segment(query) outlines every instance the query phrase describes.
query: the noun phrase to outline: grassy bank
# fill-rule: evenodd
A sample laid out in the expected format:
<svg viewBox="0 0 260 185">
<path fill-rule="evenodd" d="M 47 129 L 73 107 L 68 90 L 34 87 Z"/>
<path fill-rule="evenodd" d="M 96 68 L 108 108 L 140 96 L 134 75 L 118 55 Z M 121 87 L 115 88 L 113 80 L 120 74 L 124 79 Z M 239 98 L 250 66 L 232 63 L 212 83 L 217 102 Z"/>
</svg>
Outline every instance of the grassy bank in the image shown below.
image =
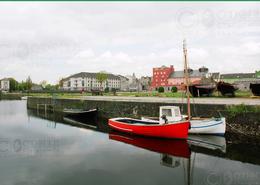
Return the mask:
<svg viewBox="0 0 260 185">
<path fill-rule="evenodd" d="M 74 93 L 66 92 L 53 93 L 47 92 L 43 92 L 41 93 L 9 93 L 3 94 L 1 95 L 7 97 L 11 96 L 15 96 L 19 97 L 26 96 L 43 97 L 47 97 L 66 98 L 78 98 L 86 96 L 92 96 L 92 94 L 90 93 L 78 93 L 72 92 Z M 118 92 L 117 91 L 116 96 L 137 97 L 167 97 L 180 98 L 185 97 L 185 94 L 184 93 L 179 91 L 174 93 L 170 92 L 159 93 L 155 91 L 150 91 L 148 92 Z M 236 91 L 236 98 L 251 98 L 252 96 L 251 92 L 247 91 Z M 210 97 L 219 98 L 231 98 L 233 97 L 223 96 L 218 92 L 214 92 Z M 115 96 L 112 92 L 108 92 L 110 93 L 103 93 L 104 96 Z"/>
</svg>

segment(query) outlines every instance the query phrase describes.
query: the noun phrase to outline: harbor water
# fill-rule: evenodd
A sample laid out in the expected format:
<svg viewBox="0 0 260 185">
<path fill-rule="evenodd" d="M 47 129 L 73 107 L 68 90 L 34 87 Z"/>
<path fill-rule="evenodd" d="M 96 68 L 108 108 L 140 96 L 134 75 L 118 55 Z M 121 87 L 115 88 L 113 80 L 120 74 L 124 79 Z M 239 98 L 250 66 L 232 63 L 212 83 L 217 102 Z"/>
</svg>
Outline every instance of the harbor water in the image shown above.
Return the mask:
<svg viewBox="0 0 260 185">
<path fill-rule="evenodd" d="M 108 129 L 106 120 L 94 120 L 84 125 L 68 119 L 64 119 L 62 115 L 55 115 L 51 113 L 42 111 L 38 112 L 27 110 L 26 101 L 12 100 L 14 101 L 0 101 L 0 172 L 1 185 L 28 184 L 35 185 L 95 184 L 128 185 L 136 184 L 149 185 L 167 185 L 171 184 L 186 185 L 220 185 L 224 184 L 245 185 L 260 185 L 260 144 L 245 140 L 239 142 L 232 137 L 212 137 L 192 136 L 187 140 L 173 140 L 146 138 L 117 133 Z"/>
</svg>

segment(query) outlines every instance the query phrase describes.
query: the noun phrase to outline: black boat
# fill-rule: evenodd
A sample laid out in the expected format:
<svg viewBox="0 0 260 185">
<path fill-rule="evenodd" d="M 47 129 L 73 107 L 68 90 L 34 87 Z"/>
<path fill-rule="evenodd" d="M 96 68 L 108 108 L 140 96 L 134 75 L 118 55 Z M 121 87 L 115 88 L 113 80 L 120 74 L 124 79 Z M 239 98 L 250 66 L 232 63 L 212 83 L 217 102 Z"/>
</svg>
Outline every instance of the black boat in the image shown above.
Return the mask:
<svg viewBox="0 0 260 185">
<path fill-rule="evenodd" d="M 255 95 L 253 96 L 260 96 L 260 83 L 250 83 L 250 88 L 251 92 Z"/>
<path fill-rule="evenodd" d="M 233 85 L 232 84 L 221 81 L 217 83 L 217 89 L 222 95 L 223 96 L 229 95 L 234 96 L 235 96 L 235 91 L 239 89 Z"/>
<path fill-rule="evenodd" d="M 65 118 L 66 117 L 82 122 L 89 120 L 95 120 L 97 117 L 98 109 L 91 109 L 87 110 L 77 109 L 64 109 L 63 112 L 65 114 Z"/>
<path fill-rule="evenodd" d="M 191 85 L 190 87 L 189 85 L 189 90 L 193 97 L 207 96 L 211 96 L 215 89 L 216 89 L 215 85 Z"/>
</svg>

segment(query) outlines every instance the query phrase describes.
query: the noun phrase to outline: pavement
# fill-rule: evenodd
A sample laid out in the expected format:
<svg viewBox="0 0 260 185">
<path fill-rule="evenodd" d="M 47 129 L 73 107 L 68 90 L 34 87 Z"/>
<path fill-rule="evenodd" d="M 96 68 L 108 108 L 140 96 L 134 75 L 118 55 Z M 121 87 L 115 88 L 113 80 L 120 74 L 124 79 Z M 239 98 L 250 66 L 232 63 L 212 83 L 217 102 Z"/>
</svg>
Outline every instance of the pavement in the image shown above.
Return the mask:
<svg viewBox="0 0 260 185">
<path fill-rule="evenodd" d="M 120 96 L 86 96 L 82 98 L 85 100 L 108 101 L 112 101 L 131 102 L 142 102 L 161 103 L 182 103 L 186 102 L 186 99 L 178 98 L 174 98 L 154 97 L 132 97 L 126 96 L 128 97 Z M 204 97 L 202 98 L 191 98 L 191 103 L 202 104 L 211 104 L 230 105 L 237 105 L 241 104 L 250 105 L 260 105 L 260 98 L 211 98 Z"/>
</svg>

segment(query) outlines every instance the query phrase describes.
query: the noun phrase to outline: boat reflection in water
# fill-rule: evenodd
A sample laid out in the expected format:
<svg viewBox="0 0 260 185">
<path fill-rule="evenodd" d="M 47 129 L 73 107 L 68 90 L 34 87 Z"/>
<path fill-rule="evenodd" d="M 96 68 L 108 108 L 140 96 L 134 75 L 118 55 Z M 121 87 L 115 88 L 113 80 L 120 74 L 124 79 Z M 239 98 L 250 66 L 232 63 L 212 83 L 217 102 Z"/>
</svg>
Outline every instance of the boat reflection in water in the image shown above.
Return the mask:
<svg viewBox="0 0 260 185">
<path fill-rule="evenodd" d="M 189 145 L 191 145 L 197 147 L 205 148 L 211 150 L 217 150 L 223 152 L 221 153 L 226 153 L 226 141 L 225 137 L 221 136 L 209 135 L 189 135 L 188 140 Z"/>
<path fill-rule="evenodd" d="M 181 162 L 182 159 L 186 159 L 190 158 L 191 152 L 187 140 L 165 139 L 150 138 L 144 137 L 139 137 L 141 136 L 123 134 L 115 132 L 111 132 L 110 134 L 109 132 L 109 139 L 121 142 L 135 146 L 141 148 L 151 151 L 156 152 L 161 154 L 161 159 L 160 163 L 161 165 L 174 168 L 180 166 Z"/>
<path fill-rule="evenodd" d="M 110 139 L 122 142 L 136 146 L 145 149 L 159 153 L 167 154 L 171 155 L 185 158 L 189 158 L 190 154 L 190 151 L 189 146 L 186 140 L 165 139 L 161 139 L 153 138 L 143 137 L 132 135 L 128 135 L 115 132 L 111 132 L 110 134 L 109 132 L 109 139 Z"/>
<path fill-rule="evenodd" d="M 191 148 L 199 148 L 213 150 L 221 151 L 222 153 L 226 153 L 226 142 L 225 137 L 218 136 L 204 135 L 193 135 L 187 140 L 165 139 L 150 138 L 133 135 L 124 134 L 116 132 L 110 132 L 109 135 L 109 139 L 121 142 L 128 144 L 151 151 L 156 152 L 161 154 L 161 165 L 174 168 L 180 166 L 181 162 L 181 159 L 190 159 L 191 155 Z"/>
</svg>

